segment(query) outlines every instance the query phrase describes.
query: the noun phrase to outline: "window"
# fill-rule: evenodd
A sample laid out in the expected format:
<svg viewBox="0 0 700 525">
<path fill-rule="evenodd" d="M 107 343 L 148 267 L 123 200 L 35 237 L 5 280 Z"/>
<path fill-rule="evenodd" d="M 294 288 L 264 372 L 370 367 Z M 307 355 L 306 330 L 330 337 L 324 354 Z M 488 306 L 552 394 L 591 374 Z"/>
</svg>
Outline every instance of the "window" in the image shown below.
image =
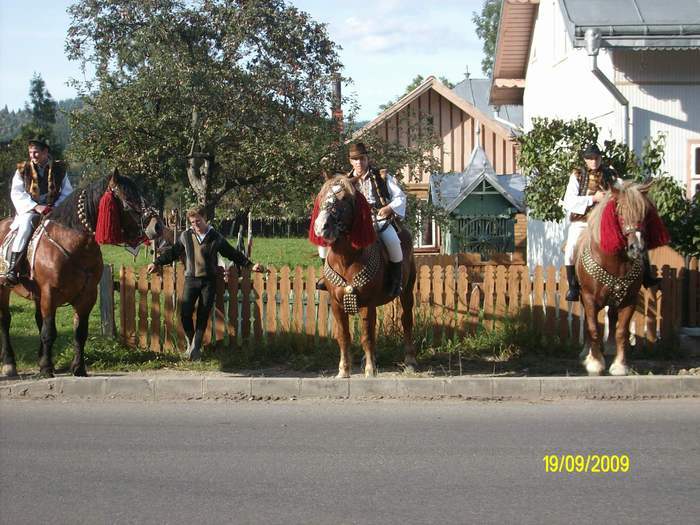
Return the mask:
<svg viewBox="0 0 700 525">
<path fill-rule="evenodd" d="M 694 139 L 689 141 L 689 158 L 687 193 L 688 198 L 693 198 L 696 194 L 700 192 L 700 140 Z"/>
<path fill-rule="evenodd" d="M 437 247 L 437 234 L 435 221 L 431 218 L 428 220 L 424 220 L 419 210 L 418 215 L 419 232 L 414 241 L 414 246 L 417 248 L 433 248 Z"/>
</svg>

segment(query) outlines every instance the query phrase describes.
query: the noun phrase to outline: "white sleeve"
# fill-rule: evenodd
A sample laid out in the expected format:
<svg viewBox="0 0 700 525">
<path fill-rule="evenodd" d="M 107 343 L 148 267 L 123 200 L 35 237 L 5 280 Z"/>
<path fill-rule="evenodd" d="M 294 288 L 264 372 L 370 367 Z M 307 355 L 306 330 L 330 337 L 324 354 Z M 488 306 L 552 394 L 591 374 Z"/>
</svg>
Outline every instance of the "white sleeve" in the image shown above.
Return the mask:
<svg viewBox="0 0 700 525">
<path fill-rule="evenodd" d="M 58 197 L 54 203 L 54 207 L 58 205 L 63 201 L 72 193 L 73 189 L 68 176 L 68 173 L 66 173 L 63 179 L 61 189 Z"/>
<path fill-rule="evenodd" d="M 398 184 L 394 177 L 390 175 L 387 175 L 387 184 L 391 198 L 391 202 L 388 204 L 396 214 L 402 218 L 405 217 L 407 199 L 405 194 Z"/>
<path fill-rule="evenodd" d="M 21 214 L 29 212 L 34 209 L 37 204 L 25 189 L 24 182 L 19 171 L 17 170 L 12 180 L 10 196 L 12 202 L 16 210 L 17 214 Z"/>
<path fill-rule="evenodd" d="M 583 214 L 585 213 L 588 207 L 593 205 L 593 200 L 591 196 L 579 196 L 579 187 L 578 180 L 575 174 L 571 174 L 564 197 L 563 202 L 563 206 L 566 211 L 570 213 Z"/>
</svg>

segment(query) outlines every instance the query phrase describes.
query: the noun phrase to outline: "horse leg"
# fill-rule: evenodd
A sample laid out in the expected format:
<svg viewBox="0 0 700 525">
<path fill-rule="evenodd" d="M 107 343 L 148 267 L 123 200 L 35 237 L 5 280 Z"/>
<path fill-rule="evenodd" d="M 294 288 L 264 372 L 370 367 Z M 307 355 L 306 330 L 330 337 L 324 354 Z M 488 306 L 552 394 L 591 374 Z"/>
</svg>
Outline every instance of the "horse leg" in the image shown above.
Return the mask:
<svg viewBox="0 0 700 525">
<path fill-rule="evenodd" d="M 601 352 L 601 341 L 597 323 L 597 318 L 599 309 L 590 301 L 584 300 L 584 305 L 586 325 L 590 347 L 586 357 L 583 363 L 589 375 L 601 375 L 605 368 L 605 359 Z"/>
<path fill-rule="evenodd" d="M 350 343 L 349 316 L 343 310 L 341 305 L 334 300 L 332 304 L 332 309 L 335 321 L 336 337 L 338 341 L 340 350 L 340 355 L 339 370 L 337 378 L 350 378 L 351 362 L 349 353 Z"/>
<path fill-rule="evenodd" d="M 412 333 L 414 320 L 413 315 L 414 298 L 413 291 L 415 280 L 415 269 L 413 269 L 409 275 L 408 283 L 404 289 L 400 299 L 402 307 L 402 313 L 401 320 L 403 328 L 404 346 L 404 351 L 405 355 L 404 359 L 405 371 L 414 373 L 417 368 L 416 351 L 413 341 Z"/>
<path fill-rule="evenodd" d="M 609 369 L 610 375 L 618 376 L 627 375 L 628 369 L 626 362 L 626 352 L 629 341 L 629 324 L 635 308 L 634 306 L 627 306 L 618 312 L 618 316 L 617 323 L 615 327 L 616 355 L 614 360 Z"/>
<path fill-rule="evenodd" d="M 41 345 L 39 359 L 40 376 L 45 377 L 54 377 L 54 371 L 52 355 L 52 350 L 57 334 L 55 320 L 55 316 L 56 308 L 48 297 L 48 293 L 42 293 L 40 301 L 40 313 L 42 317 L 41 337 Z"/>
<path fill-rule="evenodd" d="M 4 376 L 11 377 L 17 376 L 15 356 L 14 351 L 11 345 L 10 336 L 11 314 L 9 304 L 10 290 L 5 287 L 0 287 L 0 348 L 2 355 L 2 373 Z"/>
<path fill-rule="evenodd" d="M 365 366 L 364 373 L 365 377 L 373 377 L 377 375 L 376 366 L 376 359 L 375 355 L 376 341 L 376 307 L 368 307 L 360 309 L 360 316 L 362 323 L 362 331 L 361 342 L 365 356 Z"/>
<path fill-rule="evenodd" d="M 73 304 L 74 312 L 74 358 L 69 369 L 74 376 L 86 377 L 87 373 L 85 364 L 84 355 L 85 344 L 88 336 L 88 326 L 90 313 L 97 299 L 97 287 L 90 293 L 88 292 L 82 295 L 80 301 Z"/>
</svg>

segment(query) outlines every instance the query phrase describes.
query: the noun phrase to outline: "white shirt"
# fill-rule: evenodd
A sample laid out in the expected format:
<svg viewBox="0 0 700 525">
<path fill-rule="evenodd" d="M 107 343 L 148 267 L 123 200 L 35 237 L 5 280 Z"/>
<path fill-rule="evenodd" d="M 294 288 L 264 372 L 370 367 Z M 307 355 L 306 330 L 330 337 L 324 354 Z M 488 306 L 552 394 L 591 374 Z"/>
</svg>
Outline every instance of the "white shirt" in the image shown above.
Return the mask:
<svg viewBox="0 0 700 525">
<path fill-rule="evenodd" d="M 564 209 L 569 213 L 584 214 L 588 208 L 594 204 L 593 197 L 591 196 L 579 196 L 579 182 L 575 172 L 570 176 L 566 191 L 562 202 Z"/>
<path fill-rule="evenodd" d="M 406 204 L 407 199 L 405 194 L 398 184 L 395 178 L 391 175 L 387 173 L 386 181 L 391 200 L 388 204 L 399 217 L 405 218 Z M 360 178 L 358 186 L 360 190 L 366 198 L 370 206 L 379 204 L 375 202 L 368 170 L 363 177 Z M 352 174 L 355 175 L 353 170 Z"/>
<path fill-rule="evenodd" d="M 18 215 L 32 211 L 38 203 L 34 201 L 31 195 L 26 191 L 23 178 L 18 169 L 14 175 L 12 180 L 10 197 Z M 61 187 L 57 198 L 53 205 L 55 207 L 68 197 L 72 193 L 73 189 L 67 173 L 66 173 L 63 179 Z"/>
</svg>

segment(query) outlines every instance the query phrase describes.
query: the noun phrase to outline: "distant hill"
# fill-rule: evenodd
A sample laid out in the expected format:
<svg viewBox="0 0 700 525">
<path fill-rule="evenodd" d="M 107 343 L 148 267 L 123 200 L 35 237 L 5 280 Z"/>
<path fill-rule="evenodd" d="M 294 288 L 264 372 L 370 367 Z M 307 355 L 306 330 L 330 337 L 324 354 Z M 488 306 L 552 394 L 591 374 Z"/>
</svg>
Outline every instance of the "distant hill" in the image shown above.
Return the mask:
<svg viewBox="0 0 700 525">
<path fill-rule="evenodd" d="M 22 126 L 31 121 L 31 111 L 27 109 L 9 111 L 6 105 L 4 108 L 0 109 L 0 142 L 5 142 L 10 141 L 18 135 Z M 68 113 L 73 110 L 83 106 L 83 102 L 77 98 L 58 101 L 57 104 L 58 108 L 54 130 L 57 141 L 65 147 L 70 144 L 71 132 L 68 117 Z"/>
</svg>

